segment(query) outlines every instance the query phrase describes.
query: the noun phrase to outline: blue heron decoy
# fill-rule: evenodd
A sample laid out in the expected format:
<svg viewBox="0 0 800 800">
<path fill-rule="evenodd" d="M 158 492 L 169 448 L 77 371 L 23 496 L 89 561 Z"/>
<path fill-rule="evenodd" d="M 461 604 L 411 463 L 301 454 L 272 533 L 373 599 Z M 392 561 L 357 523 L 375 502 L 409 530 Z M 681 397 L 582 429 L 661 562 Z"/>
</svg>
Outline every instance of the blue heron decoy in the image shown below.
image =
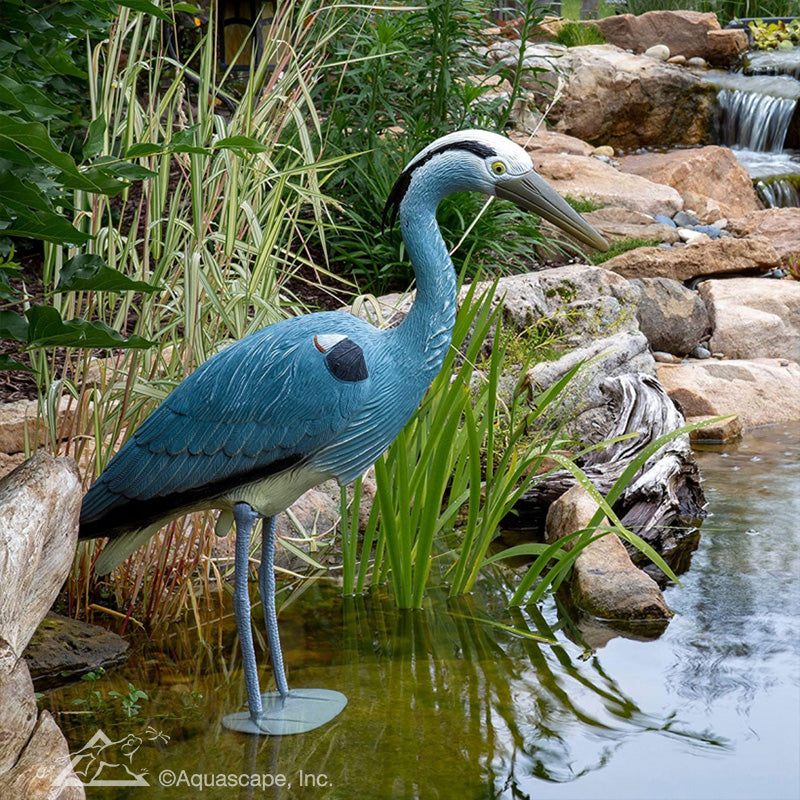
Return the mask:
<svg viewBox="0 0 800 800">
<path fill-rule="evenodd" d="M 509 199 L 523 209 L 534 212 L 591 246 L 606 251 L 608 243 L 536 173 L 525 150 L 499 134 L 469 129 L 443 136 L 421 151 L 402 171 L 384 207 L 384 221 L 393 226 L 397 217 L 416 278 L 416 300 L 402 324 L 382 331 L 350 314 L 339 312 L 314 313 L 277 322 L 222 350 L 186 378 L 143 423 L 117 453 L 83 499 L 80 538 L 109 537 L 95 565 L 98 574 L 106 574 L 170 520 L 194 510 L 220 508 L 219 534 L 236 525 L 234 609 L 242 653 L 249 710 L 224 717 L 226 727 L 251 733 L 284 733 L 310 730 L 336 716 L 347 701 L 341 693 L 324 690 L 289 690 L 283 667 L 275 609 L 273 561 L 276 516 L 310 488 L 333 477 L 343 486 L 358 477 L 384 452 L 413 413 L 440 368 L 451 339 L 456 312 L 456 274 L 436 221 L 436 208 L 445 194 L 472 190 Z M 258 519 L 263 519 L 259 586 L 278 691 L 261 695 L 254 652 L 247 585 L 251 530 Z"/>
</svg>

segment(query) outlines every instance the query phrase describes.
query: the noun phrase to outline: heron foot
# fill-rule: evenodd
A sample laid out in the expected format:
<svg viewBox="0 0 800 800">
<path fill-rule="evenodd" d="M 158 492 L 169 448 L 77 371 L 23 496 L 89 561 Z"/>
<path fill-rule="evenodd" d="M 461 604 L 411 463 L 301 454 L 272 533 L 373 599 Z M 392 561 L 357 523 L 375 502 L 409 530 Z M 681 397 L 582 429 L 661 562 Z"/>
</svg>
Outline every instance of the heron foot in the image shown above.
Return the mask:
<svg viewBox="0 0 800 800">
<path fill-rule="evenodd" d="M 308 732 L 322 726 L 336 717 L 344 709 L 348 699 L 340 692 L 333 690 L 308 688 L 291 690 L 284 696 L 277 691 L 261 694 L 262 713 L 254 717 L 248 712 L 240 712 L 227 715 L 222 720 L 223 725 L 228 729 L 255 735 L 284 735 Z"/>
</svg>

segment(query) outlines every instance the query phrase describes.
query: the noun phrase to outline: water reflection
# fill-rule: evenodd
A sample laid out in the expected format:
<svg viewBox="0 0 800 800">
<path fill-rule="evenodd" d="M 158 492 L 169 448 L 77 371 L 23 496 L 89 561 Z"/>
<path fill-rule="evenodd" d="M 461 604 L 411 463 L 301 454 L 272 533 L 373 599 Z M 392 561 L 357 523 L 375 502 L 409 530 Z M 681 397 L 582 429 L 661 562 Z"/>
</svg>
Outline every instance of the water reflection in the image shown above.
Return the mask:
<svg viewBox="0 0 800 800">
<path fill-rule="evenodd" d="M 342 600 L 334 587 L 314 585 L 280 612 L 290 685 L 335 688 L 348 695 L 348 707 L 333 723 L 309 735 L 257 739 L 223 730 L 221 716 L 245 704 L 233 619 L 205 626 L 203 644 L 196 633 L 178 624 L 165 641 L 136 643 L 136 657 L 103 680 L 102 689 L 125 691 L 129 680 L 149 693 L 141 716 L 128 721 L 113 708 L 96 715 L 76 715 L 71 700 L 87 696 L 83 684 L 49 694 L 48 701 L 76 752 L 100 726 L 112 739 L 153 727 L 170 740 L 137 751 L 135 767 L 148 770 L 153 797 L 178 798 L 274 797 L 279 798 L 564 798 L 791 798 L 800 791 L 797 769 L 800 638 L 800 561 L 800 491 L 800 432 L 771 446 L 756 440 L 727 452 L 710 450 L 701 456 L 711 514 L 683 587 L 668 589 L 667 601 L 677 614 L 661 637 L 647 642 L 656 632 L 631 631 L 625 639 L 591 627 L 553 600 L 537 608 L 507 609 L 507 602 L 519 577 L 499 571 L 473 594 L 452 604 L 436 591 L 424 610 L 398 613 L 382 594 Z M 197 788 L 189 783 L 159 789 L 158 779 L 165 769 L 178 776 L 261 775 L 262 785 Z M 141 798 L 141 789 L 88 789 L 87 797 Z M 497 627 L 493 622 L 557 640 L 550 646 Z M 272 675 L 261 652 L 262 681 L 269 684 Z M 291 787 L 275 785 L 282 776 Z"/>
</svg>

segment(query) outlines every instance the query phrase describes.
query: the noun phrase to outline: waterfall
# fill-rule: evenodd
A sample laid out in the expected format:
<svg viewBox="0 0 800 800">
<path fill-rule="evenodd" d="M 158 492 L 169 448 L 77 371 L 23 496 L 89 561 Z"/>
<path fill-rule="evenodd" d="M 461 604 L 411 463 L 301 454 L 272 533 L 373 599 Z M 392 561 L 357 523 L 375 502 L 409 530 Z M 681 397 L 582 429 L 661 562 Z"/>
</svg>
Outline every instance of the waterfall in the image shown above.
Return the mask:
<svg viewBox="0 0 800 800">
<path fill-rule="evenodd" d="M 722 88 L 717 95 L 718 117 L 717 123 L 719 144 L 763 152 L 779 152 L 783 150 L 787 132 L 797 104 L 797 97 L 767 94 L 735 88 Z"/>
<path fill-rule="evenodd" d="M 791 147 L 797 145 L 796 141 L 787 142 L 787 136 L 796 140 L 795 117 L 800 96 L 800 81 L 797 76 L 800 63 L 800 47 L 784 53 L 751 53 L 744 59 L 744 72 L 715 74 L 711 79 L 717 86 L 716 142 L 731 148 L 748 172 L 763 203 L 768 207 L 800 206 L 800 157 Z"/>
<path fill-rule="evenodd" d="M 755 182 L 756 191 L 765 206 L 769 208 L 778 207 L 800 207 L 800 175 L 790 175 L 788 176 L 773 176 L 769 178 L 760 179 Z"/>
</svg>

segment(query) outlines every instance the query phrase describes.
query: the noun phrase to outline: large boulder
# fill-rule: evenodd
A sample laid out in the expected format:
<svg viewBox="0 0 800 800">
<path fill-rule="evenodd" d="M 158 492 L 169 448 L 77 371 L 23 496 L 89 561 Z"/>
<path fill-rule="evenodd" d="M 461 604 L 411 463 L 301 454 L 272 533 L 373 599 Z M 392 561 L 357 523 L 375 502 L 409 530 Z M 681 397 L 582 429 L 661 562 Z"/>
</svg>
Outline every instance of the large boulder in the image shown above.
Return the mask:
<svg viewBox="0 0 800 800">
<path fill-rule="evenodd" d="M 800 207 L 787 207 L 752 211 L 741 217 L 729 220 L 728 229 L 737 236 L 758 236 L 768 239 L 778 254 L 785 266 L 789 266 L 792 262 L 800 262 Z"/>
<path fill-rule="evenodd" d="M 688 246 L 671 248 L 645 247 L 628 251 L 604 262 L 606 268 L 629 278 L 663 277 L 682 282 L 698 277 L 732 274 L 745 275 L 759 275 L 780 266 L 780 258 L 771 243 L 763 237 L 739 239 L 727 237 Z"/>
<path fill-rule="evenodd" d="M 696 149 L 681 149 L 666 153 L 650 153 L 629 155 L 619 159 L 619 167 L 621 171 L 638 175 L 656 183 L 669 185 L 681 194 L 686 209 L 691 209 L 705 222 L 713 222 L 723 217 L 740 216 L 761 209 L 762 205 L 758 198 L 749 175 L 729 148 L 716 146 L 708 146 Z"/>
<path fill-rule="evenodd" d="M 673 188 L 635 175 L 623 173 L 604 161 L 597 158 L 534 151 L 531 155 L 536 169 L 559 193 L 577 198 L 587 198 L 601 205 L 620 207 L 654 216 L 660 214 L 671 216 L 683 209 L 683 201 L 679 193 Z"/>
<path fill-rule="evenodd" d="M 771 280 L 755 278 L 734 278 L 725 280 L 709 280 L 699 284 L 698 289 L 708 309 L 713 328 L 711 350 L 731 358 L 744 359 L 765 357 L 784 358 L 800 362 L 800 282 L 789 280 Z"/>
<path fill-rule="evenodd" d="M 749 46 L 747 33 L 742 30 L 722 30 L 715 14 L 684 10 L 668 11 L 656 10 L 639 15 L 627 14 L 611 16 L 598 20 L 594 23 L 603 33 L 608 43 L 639 54 L 656 45 L 666 45 L 672 56 L 682 55 L 686 58 L 700 57 L 715 65 L 726 66 L 732 65 Z"/>
<path fill-rule="evenodd" d="M 694 145 L 707 142 L 710 136 L 717 90 L 701 78 L 678 66 L 641 55 L 635 55 L 612 45 L 595 45 L 566 48 L 554 45 L 536 45 L 526 48 L 523 66 L 528 70 L 521 80 L 538 109 L 545 110 L 558 92 L 558 100 L 547 115 L 554 129 L 594 144 L 606 144 L 618 148 L 634 148 L 644 146 Z M 514 54 L 505 57 L 503 63 L 513 69 L 517 65 Z"/>
<path fill-rule="evenodd" d="M 63 787 L 61 781 L 72 774 L 67 744 L 48 711 L 38 713 L 30 676 L 22 654 L 40 622 L 52 605 L 71 567 L 77 541 L 81 488 L 77 467 L 71 459 L 57 459 L 40 452 L 0 481 L 0 584 L 4 598 L 0 606 L 0 797 L 24 797 L 30 800 L 83 798 L 82 786 Z"/>
<path fill-rule="evenodd" d="M 640 329 L 647 338 L 653 350 L 665 352 L 680 356 L 686 356 L 710 331 L 709 315 L 705 304 L 698 294 L 685 287 L 682 283 L 662 277 L 634 279 L 630 281 L 641 291 L 637 306 L 637 316 Z"/>
<path fill-rule="evenodd" d="M 780 359 L 724 360 L 708 359 L 677 364 L 658 364 L 658 377 L 672 399 L 679 403 L 687 417 L 737 415 L 745 427 L 800 420 L 800 367 L 797 363 Z"/>
</svg>

